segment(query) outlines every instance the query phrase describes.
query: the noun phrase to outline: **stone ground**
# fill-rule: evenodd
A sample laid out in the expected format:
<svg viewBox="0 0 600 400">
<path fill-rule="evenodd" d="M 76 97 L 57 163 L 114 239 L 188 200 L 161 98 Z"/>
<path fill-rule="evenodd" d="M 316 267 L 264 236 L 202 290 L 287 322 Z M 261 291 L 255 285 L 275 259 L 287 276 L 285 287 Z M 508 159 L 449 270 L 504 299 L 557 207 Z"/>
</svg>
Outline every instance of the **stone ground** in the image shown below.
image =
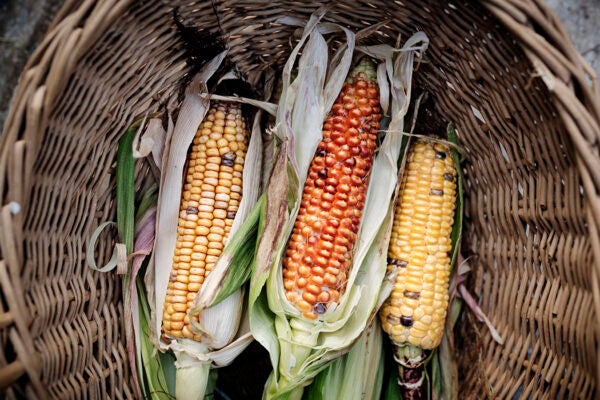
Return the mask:
<svg viewBox="0 0 600 400">
<path fill-rule="evenodd" d="M 17 84 L 19 76 L 29 56 L 35 49 L 40 40 L 44 37 L 44 34 L 54 15 L 60 7 L 62 0 L 0 0 L 0 126 L 2 128 L 14 89 Z"/>
<path fill-rule="evenodd" d="M 600 76 L 600 0 L 547 0 L 547 4 L 554 9 L 570 36 L 576 48 L 580 52 L 595 71 L 597 76 Z"/>
<path fill-rule="evenodd" d="M 0 127 L 3 125 L 13 92 L 21 72 L 29 56 L 43 36 L 53 16 L 64 0 L 0 0 Z M 600 31 L 598 21 L 600 21 L 600 0 L 547 0 L 548 4 L 554 9 L 569 33 L 577 49 L 594 69 L 600 76 Z"/>
</svg>

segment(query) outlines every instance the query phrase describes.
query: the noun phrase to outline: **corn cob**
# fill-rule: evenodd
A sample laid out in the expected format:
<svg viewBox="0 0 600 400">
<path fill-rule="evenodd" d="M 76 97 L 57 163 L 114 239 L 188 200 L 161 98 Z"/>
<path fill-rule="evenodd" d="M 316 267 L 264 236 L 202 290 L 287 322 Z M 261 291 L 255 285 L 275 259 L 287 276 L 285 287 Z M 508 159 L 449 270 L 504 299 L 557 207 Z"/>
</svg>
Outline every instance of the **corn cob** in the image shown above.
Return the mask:
<svg viewBox="0 0 600 400">
<path fill-rule="evenodd" d="M 392 293 L 381 308 L 380 316 L 384 331 L 388 333 L 395 345 L 412 345 L 426 350 L 436 348 L 441 342 L 449 298 L 450 254 L 452 248 L 451 235 L 456 204 L 456 168 L 448 146 L 424 139 L 416 140 L 409 153 L 402 181 L 399 202 L 396 209 L 388 254 L 388 269 L 397 267 L 398 273 Z"/>
<path fill-rule="evenodd" d="M 379 94 L 374 67 L 371 61 L 363 59 L 347 80 L 324 123 L 322 139 L 311 162 L 303 191 L 300 208 L 286 251 L 283 263 L 283 281 L 287 299 L 301 311 L 304 318 L 315 319 L 337 301 L 344 292 L 351 262 L 351 254 L 356 240 L 376 144 L 376 137 L 381 117 Z"/>
<path fill-rule="evenodd" d="M 196 133 L 188 160 L 187 172 L 180 205 L 177 233 L 176 247 L 163 310 L 162 331 L 167 338 L 187 338 L 200 341 L 202 336 L 191 331 L 188 313 L 195 297 L 223 250 L 242 196 L 242 173 L 249 134 L 242 117 L 241 108 L 238 103 L 214 102 Z"/>
</svg>

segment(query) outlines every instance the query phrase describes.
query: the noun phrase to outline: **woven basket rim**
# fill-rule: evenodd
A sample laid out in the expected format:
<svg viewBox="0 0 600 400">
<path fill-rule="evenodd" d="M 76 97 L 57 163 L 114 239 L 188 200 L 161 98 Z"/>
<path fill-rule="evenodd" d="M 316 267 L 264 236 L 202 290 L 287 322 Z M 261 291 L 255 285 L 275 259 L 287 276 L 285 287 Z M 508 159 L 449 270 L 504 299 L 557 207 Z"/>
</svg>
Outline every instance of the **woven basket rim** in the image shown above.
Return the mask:
<svg viewBox="0 0 600 400">
<path fill-rule="evenodd" d="M 14 210 L 15 204 L 26 204 L 31 184 L 32 157 L 27 158 L 25 154 L 39 151 L 33 139 L 47 128 L 50 111 L 66 86 L 76 66 L 104 31 L 120 17 L 134 2 L 130 0 L 106 0 L 99 2 L 92 0 L 67 0 L 54 19 L 44 39 L 31 56 L 22 74 L 0 138 L 0 185 L 3 189 L 0 217 L 0 246 L 2 250 L 0 265 L 0 283 L 6 298 L 7 310 L 0 309 L 0 333 L 4 333 L 17 353 L 17 360 L 7 365 L 0 364 L 0 376 L 6 376 L 8 380 L 0 385 L 0 390 L 15 382 L 25 374 L 29 383 L 27 397 L 43 397 L 49 396 L 40 377 L 40 369 L 29 329 L 32 317 L 24 300 L 18 296 L 22 286 L 20 273 L 24 261 L 22 243 L 24 218 Z M 600 316 L 600 92 L 595 72 L 576 49 L 558 17 L 542 0 L 523 1 L 511 0 L 480 1 L 481 5 L 518 39 L 518 43 L 538 76 L 542 79 L 576 152 L 576 161 L 588 207 L 586 211 L 589 236 L 594 258 L 590 267 L 592 284 L 594 291 L 594 312 Z M 600 317 L 597 316 L 596 340 L 600 337 Z M 596 381 L 600 383 L 600 368 L 596 368 Z"/>
</svg>

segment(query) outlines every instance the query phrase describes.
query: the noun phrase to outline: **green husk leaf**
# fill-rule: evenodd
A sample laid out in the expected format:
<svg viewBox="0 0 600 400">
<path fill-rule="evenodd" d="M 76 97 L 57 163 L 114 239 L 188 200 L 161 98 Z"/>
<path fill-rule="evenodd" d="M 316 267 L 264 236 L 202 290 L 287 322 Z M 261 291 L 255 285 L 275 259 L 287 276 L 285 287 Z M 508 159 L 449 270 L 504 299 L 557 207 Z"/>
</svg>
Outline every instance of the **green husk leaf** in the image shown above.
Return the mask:
<svg viewBox="0 0 600 400">
<path fill-rule="evenodd" d="M 142 379 L 142 388 L 144 388 L 145 398 L 151 398 L 154 400 L 172 400 L 175 396 L 175 380 L 176 372 L 174 355 L 169 352 L 158 352 L 150 339 L 150 309 L 145 292 L 145 286 L 141 278 L 137 278 L 137 282 L 140 325 L 141 331 L 139 335 L 141 347 L 140 351 L 144 373 L 140 375 Z M 139 276 L 144 276 L 141 272 Z"/>
<path fill-rule="evenodd" d="M 233 235 L 223 251 L 215 268 L 223 263 L 226 264 L 226 271 L 215 296 L 211 303 L 202 303 L 202 298 L 198 295 L 198 300 L 191 312 L 196 313 L 207 307 L 215 306 L 241 288 L 249 279 L 251 275 L 255 249 L 258 236 L 258 228 L 264 201 L 266 196 L 262 195 L 246 220 L 235 235 Z"/>
<path fill-rule="evenodd" d="M 433 390 L 431 394 L 432 399 L 436 400 L 440 400 L 444 398 L 443 382 L 442 373 L 440 365 L 440 357 L 439 352 L 442 345 L 440 345 L 440 348 L 436 349 L 435 353 L 432 357 L 429 365 Z M 445 339 L 443 337 L 442 341 Z"/>
<path fill-rule="evenodd" d="M 460 155 L 457 150 L 459 145 L 458 140 L 458 134 L 454 123 L 451 122 L 447 128 L 447 135 L 448 141 L 454 144 L 457 148 L 451 148 L 451 154 L 456 166 L 457 176 L 457 199 L 455 213 L 455 219 L 451 235 L 452 246 L 453 246 L 451 261 L 451 267 L 454 268 L 460 249 L 460 243 L 462 235 L 462 228 L 464 209 L 463 202 L 464 194 L 462 173 L 460 163 Z"/>
<path fill-rule="evenodd" d="M 382 332 L 378 319 L 374 319 L 370 325 L 351 348 L 349 352 L 333 361 L 329 366 L 318 374 L 313 382 L 307 389 L 304 396 L 304 400 L 326 400 L 334 398 L 364 400 L 379 400 L 382 387 L 384 366 Z"/>
<path fill-rule="evenodd" d="M 148 264 L 147 259 L 144 252 L 152 249 L 154 241 L 154 227 L 156 212 L 156 195 L 157 185 L 153 184 L 143 192 L 136 214 L 136 222 L 134 252 L 142 251 L 133 257 L 131 272 L 131 279 L 135 279 L 135 283 L 123 289 L 130 292 L 131 299 L 130 306 L 132 313 L 133 332 L 135 336 L 135 357 L 137 364 L 139 380 L 141 383 L 145 398 L 154 398 L 158 396 L 150 396 L 152 389 L 148 387 L 149 381 L 159 380 L 167 382 L 167 386 L 171 388 L 171 394 L 174 387 L 174 375 L 165 375 L 169 368 L 173 369 L 174 357 L 165 357 L 162 353 L 157 355 L 160 367 L 156 367 L 144 352 L 155 351 L 148 335 L 149 329 L 149 305 L 146 298 L 145 288 L 142 283 L 142 277 Z M 149 383 L 155 388 L 156 383 Z M 166 394 L 163 398 L 170 398 Z M 126 331 L 130 329 L 127 325 Z"/>
<path fill-rule="evenodd" d="M 440 346 L 436 350 L 432 358 L 432 374 L 431 378 L 433 387 L 432 396 L 435 399 L 454 399 L 458 398 L 458 372 L 454 352 L 454 338 L 452 330 L 452 322 L 450 318 L 447 318 L 445 330 Z M 450 307 L 460 306 L 454 301 Z"/>
<path fill-rule="evenodd" d="M 154 181 L 143 193 L 138 203 L 135 214 L 135 224 L 138 224 L 143 218 L 146 213 L 151 209 L 155 208 L 158 198 L 158 184 Z"/>
</svg>

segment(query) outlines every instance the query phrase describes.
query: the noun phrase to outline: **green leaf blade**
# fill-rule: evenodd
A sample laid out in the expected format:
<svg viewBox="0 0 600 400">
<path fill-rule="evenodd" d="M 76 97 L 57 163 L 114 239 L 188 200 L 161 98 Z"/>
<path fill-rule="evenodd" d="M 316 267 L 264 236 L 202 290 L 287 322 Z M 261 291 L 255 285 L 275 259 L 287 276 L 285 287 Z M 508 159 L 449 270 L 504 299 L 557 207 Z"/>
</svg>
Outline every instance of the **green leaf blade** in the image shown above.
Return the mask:
<svg viewBox="0 0 600 400">
<path fill-rule="evenodd" d="M 457 193 L 455 215 L 455 219 L 451 235 L 452 250 L 451 267 L 454 268 L 460 249 L 460 243 L 462 236 L 462 227 L 464 215 L 464 210 L 463 199 L 464 195 L 463 190 L 463 180 L 460 162 L 460 155 L 457 149 L 459 145 L 458 140 L 458 134 L 454 123 L 449 123 L 447 130 L 448 141 L 454 144 L 456 148 L 451 148 L 451 154 L 454 161 L 457 173 Z"/>
<path fill-rule="evenodd" d="M 222 283 L 222 287 L 211 306 L 218 304 L 245 284 L 250 278 L 252 272 L 252 268 L 256 244 L 258 237 L 258 231 L 260 220 L 260 216 L 263 208 L 264 196 L 262 196 L 238 232 L 232 238 L 223 251 L 221 257 L 232 261 Z"/>
<path fill-rule="evenodd" d="M 116 192 L 117 210 L 117 228 L 122 241 L 126 247 L 127 254 L 133 253 L 134 234 L 135 208 L 134 199 L 135 195 L 134 184 L 134 161 L 132 149 L 132 145 L 135 134 L 135 124 L 127 130 L 119 141 L 117 153 L 117 161 L 116 182 L 117 188 Z"/>
</svg>

